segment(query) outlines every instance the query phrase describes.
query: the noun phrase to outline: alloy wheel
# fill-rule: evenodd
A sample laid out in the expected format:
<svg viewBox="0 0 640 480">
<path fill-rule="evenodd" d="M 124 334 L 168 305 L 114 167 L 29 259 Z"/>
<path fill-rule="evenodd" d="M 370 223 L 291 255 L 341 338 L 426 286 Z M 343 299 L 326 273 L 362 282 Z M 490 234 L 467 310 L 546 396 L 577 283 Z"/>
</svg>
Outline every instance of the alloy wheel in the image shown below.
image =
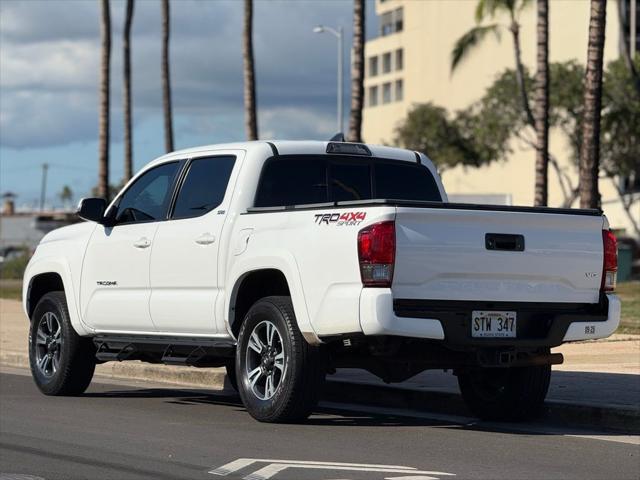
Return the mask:
<svg viewBox="0 0 640 480">
<path fill-rule="evenodd" d="M 252 393 L 260 400 L 268 400 L 274 396 L 282 382 L 287 366 L 287 361 L 282 337 L 275 324 L 270 321 L 266 320 L 257 324 L 250 335 L 246 350 L 246 373 Z"/>
<path fill-rule="evenodd" d="M 48 378 L 53 377 L 59 368 L 63 341 L 61 323 L 56 315 L 52 312 L 46 312 L 39 321 L 37 326 L 35 351 L 36 355 L 36 365 L 41 374 Z"/>
</svg>

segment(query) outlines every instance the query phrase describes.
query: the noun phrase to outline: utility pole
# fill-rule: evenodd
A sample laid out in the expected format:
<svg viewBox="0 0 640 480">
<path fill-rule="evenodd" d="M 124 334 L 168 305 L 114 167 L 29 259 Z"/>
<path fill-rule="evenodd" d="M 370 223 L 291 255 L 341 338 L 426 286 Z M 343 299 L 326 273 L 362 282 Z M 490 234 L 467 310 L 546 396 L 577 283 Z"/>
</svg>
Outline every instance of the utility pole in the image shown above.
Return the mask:
<svg viewBox="0 0 640 480">
<path fill-rule="evenodd" d="M 46 193 L 46 186 L 47 176 L 48 164 L 44 163 L 42 166 L 43 171 L 42 172 L 41 196 L 40 199 L 40 211 L 43 211 L 44 209 Z"/>
</svg>

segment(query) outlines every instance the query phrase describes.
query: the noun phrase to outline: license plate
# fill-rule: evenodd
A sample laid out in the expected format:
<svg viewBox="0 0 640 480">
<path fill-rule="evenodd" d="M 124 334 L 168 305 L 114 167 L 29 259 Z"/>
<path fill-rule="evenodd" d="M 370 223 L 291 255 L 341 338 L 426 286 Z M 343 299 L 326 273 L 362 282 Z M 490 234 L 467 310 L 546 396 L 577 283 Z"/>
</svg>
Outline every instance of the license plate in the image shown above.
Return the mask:
<svg viewBox="0 0 640 480">
<path fill-rule="evenodd" d="M 517 323 L 516 312 L 510 311 L 472 311 L 471 331 L 472 337 L 479 338 L 507 338 L 516 337 L 516 325 Z"/>
</svg>

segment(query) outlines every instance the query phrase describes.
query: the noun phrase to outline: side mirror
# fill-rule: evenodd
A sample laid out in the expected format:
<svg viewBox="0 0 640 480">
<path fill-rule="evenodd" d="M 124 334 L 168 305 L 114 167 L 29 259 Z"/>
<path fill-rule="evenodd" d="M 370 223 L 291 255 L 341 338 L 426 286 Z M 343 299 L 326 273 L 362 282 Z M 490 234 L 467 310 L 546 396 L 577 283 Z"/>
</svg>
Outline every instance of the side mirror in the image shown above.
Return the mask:
<svg viewBox="0 0 640 480">
<path fill-rule="evenodd" d="M 101 198 L 84 198 L 80 200 L 76 214 L 82 219 L 99 223 L 103 223 L 104 215 L 107 205 L 105 199 Z"/>
</svg>

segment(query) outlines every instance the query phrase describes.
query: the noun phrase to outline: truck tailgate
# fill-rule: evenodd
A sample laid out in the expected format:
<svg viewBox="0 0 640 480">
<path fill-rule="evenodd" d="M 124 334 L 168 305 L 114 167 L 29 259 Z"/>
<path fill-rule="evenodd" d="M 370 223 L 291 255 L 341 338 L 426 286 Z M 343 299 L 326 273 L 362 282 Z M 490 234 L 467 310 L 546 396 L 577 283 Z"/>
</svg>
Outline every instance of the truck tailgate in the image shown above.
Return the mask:
<svg viewBox="0 0 640 480">
<path fill-rule="evenodd" d="M 395 299 L 456 300 L 462 301 L 598 303 L 603 263 L 603 246 L 602 239 L 603 217 L 599 215 L 575 215 L 563 213 L 541 213 L 485 209 L 481 210 L 446 208 L 415 208 L 398 206 L 396 213 L 396 259 L 392 291 Z"/>
</svg>

